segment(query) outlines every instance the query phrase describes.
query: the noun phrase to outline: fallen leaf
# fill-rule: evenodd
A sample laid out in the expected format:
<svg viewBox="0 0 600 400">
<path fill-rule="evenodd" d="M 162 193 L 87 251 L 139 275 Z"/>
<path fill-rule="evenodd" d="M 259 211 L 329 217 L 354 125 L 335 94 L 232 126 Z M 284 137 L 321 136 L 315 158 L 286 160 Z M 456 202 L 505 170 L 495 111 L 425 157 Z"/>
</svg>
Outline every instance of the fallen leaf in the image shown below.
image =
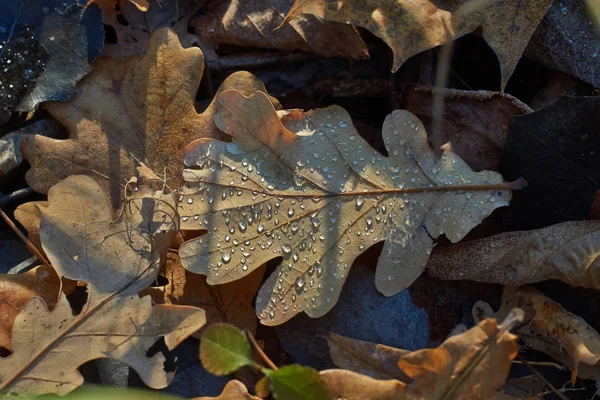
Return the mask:
<svg viewBox="0 0 600 400">
<path fill-rule="evenodd" d="M 415 114 L 423 123 L 429 135 L 433 134 L 432 129 L 436 118 L 433 113 L 433 104 L 435 96 L 442 96 L 444 103 L 444 111 L 439 130 L 441 143 L 448 143 L 452 151 L 460 157 L 475 171 L 486 170 L 497 171 L 511 121 L 510 117 L 526 114 L 533 111 L 529 106 L 510 95 L 497 92 L 483 91 L 471 91 L 435 88 L 427 86 L 409 86 L 403 92 L 400 103 L 401 107 Z"/>
<path fill-rule="evenodd" d="M 506 314 L 511 307 L 518 306 L 525 311 L 525 324 L 516 329 L 519 339 L 532 349 L 543 352 L 558 360 L 572 370 L 572 383 L 574 383 L 577 376 L 586 379 L 600 380 L 600 334 L 596 331 L 580 317 L 567 311 L 561 306 L 538 291 L 529 287 L 514 288 L 506 287 L 502 297 L 502 305 L 496 316 L 501 317 Z"/>
<path fill-rule="evenodd" d="M 160 304 L 189 305 L 205 309 L 207 324 L 211 324 L 219 322 L 226 322 L 234 325 L 242 329 L 247 329 L 255 335 L 257 326 L 257 320 L 255 312 L 251 304 L 254 297 L 262 281 L 264 273 L 264 267 L 257 269 L 245 279 L 218 286 L 211 286 L 206 283 L 206 277 L 186 271 L 181 264 L 179 257 L 176 253 L 168 252 L 165 270 L 161 275 L 168 279 L 168 284 L 163 287 L 150 287 L 141 292 L 141 296 L 148 294 L 152 297 L 153 303 Z"/>
<path fill-rule="evenodd" d="M 355 60 L 368 58 L 368 49 L 355 28 L 349 25 L 326 21 L 311 15 L 302 16 L 276 30 L 284 20 L 285 12 L 292 6 L 293 0 L 279 0 L 267 2 L 253 2 L 234 0 L 221 2 L 217 2 L 212 9 L 203 10 L 203 14 L 192 19 L 191 26 L 202 42 L 211 45 L 228 44 L 254 48 L 276 49 L 288 51 L 295 50 L 310 52 L 323 57 L 337 57 Z M 340 45 L 331 45 L 336 42 Z"/>
<path fill-rule="evenodd" d="M 113 25 L 116 21 L 116 17 L 118 10 L 122 8 L 121 0 L 88 0 L 86 7 L 96 4 L 102 11 L 102 19 L 104 24 Z M 148 11 L 149 4 L 147 0 L 124 0 L 123 3 L 127 2 L 131 2 L 138 10 L 144 12 Z"/>
<path fill-rule="evenodd" d="M 191 400 L 212 400 L 210 399 L 219 400 L 259 400 L 259 398 L 252 395 L 248 393 L 247 389 L 242 382 L 235 380 L 231 380 L 225 387 L 222 393 L 217 397 L 196 397 Z"/>
<path fill-rule="evenodd" d="M 109 25 L 109 29 L 113 31 L 112 40 L 105 44 L 103 55 L 109 57 L 120 57 L 146 54 L 151 36 L 156 30 L 167 27 L 173 30 L 184 48 L 190 47 L 193 43 L 193 36 L 188 33 L 189 20 L 200 7 L 201 1 L 197 0 L 152 0 L 134 1 L 120 1 L 119 10 L 114 9 L 107 14 L 103 14 L 104 23 Z M 142 2 L 147 4 L 147 10 L 143 11 L 139 6 Z"/>
<path fill-rule="evenodd" d="M 465 332 L 447 339 L 442 345 L 434 349 L 425 349 L 407 353 L 399 359 L 398 365 L 412 381 L 408 384 L 395 380 L 378 380 L 348 371 L 332 370 L 320 372 L 334 398 L 363 399 L 371 399 L 375 400 L 388 399 L 402 400 L 407 399 L 492 399 L 504 384 L 508 375 L 512 361 L 518 352 L 516 342 L 517 336 L 508 332 L 518 321 L 522 320 L 522 313 L 517 310 L 502 325 L 498 325 L 495 319 L 487 319 Z M 365 360 L 375 365 L 376 360 Z M 371 356 L 377 357 L 380 353 L 372 353 Z"/>
<path fill-rule="evenodd" d="M 240 279 L 265 262 L 277 257 L 284 257 L 282 263 L 261 288 L 257 298 L 257 311 L 263 324 L 278 325 L 303 311 L 313 318 L 326 314 L 336 303 L 352 262 L 367 246 L 386 241 L 378 263 L 375 286 L 388 297 L 410 285 L 423 271 L 434 239 L 443 233 L 455 243 L 496 208 L 507 205 L 512 194 L 509 189 L 518 187 L 519 183 L 503 183 L 500 174 L 488 171 L 474 173 L 455 153 L 445 152 L 438 160 L 429 147 L 423 125 L 412 113 L 395 110 L 384 122 L 383 135 L 390 157 L 383 156 L 371 148 L 353 127 L 350 117 L 341 107 L 334 106 L 305 113 L 296 110 L 290 115 L 306 128 L 295 134 L 281 123 L 266 94 L 259 92 L 249 97 L 230 89 L 216 97 L 221 107 L 214 118 L 218 127 L 232 136 L 233 143 L 210 140 L 197 140 L 186 148 L 186 165 L 198 168 L 183 170 L 187 184 L 179 208 L 183 229 L 209 229 L 209 234 L 184 243 L 179 250 L 184 267 L 192 272 L 206 274 L 208 284 L 221 284 Z"/>
<path fill-rule="evenodd" d="M 45 254 L 41 242 L 39 229 L 40 227 L 40 222 L 41 218 L 40 207 L 48 207 L 48 201 L 34 201 L 19 205 L 14 212 L 15 219 L 26 229 L 28 234 L 27 238 L 44 256 Z"/>
<path fill-rule="evenodd" d="M 398 360 L 404 355 L 410 352 L 409 350 L 404 350 L 384 345 L 345 337 L 332 332 L 329 335 L 328 343 L 330 356 L 333 361 L 339 368 L 351 370 L 374 378 L 383 380 L 390 379 L 396 379 L 405 382 L 409 382 L 410 378 L 398 367 Z"/>
<path fill-rule="evenodd" d="M 600 289 L 600 259 L 598 255 L 600 248 L 600 221 L 574 221 L 559 224 L 536 230 L 526 231 L 508 232 L 435 250 L 429 259 L 427 268 L 430 275 L 443 279 L 455 280 L 460 279 L 514 286 L 554 279 L 562 281 L 572 286 Z"/>
<path fill-rule="evenodd" d="M 23 0 L 18 2 L 11 0 L 0 0 L 0 19 L 2 26 L 0 33 L 0 42 L 3 46 L 0 52 L 0 114 L 0 124 L 7 122 L 13 111 L 32 111 L 39 104 L 46 101 L 66 100 L 76 94 L 76 83 L 90 71 L 92 62 L 102 51 L 104 35 L 100 10 L 95 6 L 84 11 L 85 6 L 76 0 Z"/>
<path fill-rule="evenodd" d="M 538 26 L 525 51 L 525 55 L 551 68 L 560 70 L 578 78 L 596 87 L 600 87 L 600 62 L 597 55 L 600 50 L 600 38 L 598 34 L 598 27 L 592 24 L 592 19 L 584 1 L 572 0 L 562 0 L 558 2 L 554 2 Z"/>
<path fill-rule="evenodd" d="M 249 341 L 243 331 L 227 323 L 217 323 L 209 326 L 203 331 L 200 348 L 200 356 L 202 364 L 207 371 L 213 374 L 220 376 L 228 375 L 245 366 L 255 366 L 259 365 L 252 360 L 252 352 Z"/>
<path fill-rule="evenodd" d="M 302 14 L 311 14 L 326 20 L 340 22 L 364 27 L 389 45 L 394 53 L 393 72 L 397 71 L 404 62 L 414 55 L 443 44 L 474 31 L 479 27 L 483 27 L 483 37 L 499 59 L 501 74 L 501 89 L 503 90 L 534 31 L 552 3 L 552 0 L 533 0 L 523 3 L 508 1 L 438 1 L 420 0 L 416 1 L 392 0 L 369 2 L 354 0 L 296 0 L 284 21 L 290 21 Z"/>
<path fill-rule="evenodd" d="M 198 48 L 183 49 L 172 30 L 162 29 L 153 34 L 148 51 L 145 56 L 122 58 L 103 58 L 97 61 L 93 72 L 78 86 L 79 94 L 71 101 L 46 105 L 48 110 L 69 132 L 70 140 L 56 140 L 38 136 L 24 137 L 22 146 L 23 156 L 32 165 L 25 178 L 34 190 L 44 193 L 54 184 L 72 174 L 85 174 L 96 178 L 109 193 L 113 204 L 119 204 L 126 181 L 133 175 L 140 159 L 160 176 L 166 175 L 167 182 L 177 187 L 180 179 L 184 145 L 194 139 L 204 137 L 218 138 L 222 136 L 212 121 L 214 110 L 213 104 L 202 114 L 196 113 L 194 100 L 203 70 L 202 52 Z M 251 74 L 242 72 L 233 75 L 223 83 L 221 90 L 234 86 L 248 92 L 264 88 L 261 82 Z M 124 118 L 114 118 L 117 114 Z"/>
<path fill-rule="evenodd" d="M 565 221 L 581 220 L 587 217 L 594 199 L 595 190 L 600 189 L 600 169 L 596 167 L 600 162 L 600 137 L 597 133 L 600 122 L 600 96 L 594 97 L 564 97 L 543 109 L 523 116 L 514 117 L 506 143 L 499 170 L 506 178 L 523 177 L 528 183 L 527 188 L 516 193 L 509 209 L 502 210 L 507 230 L 535 229 Z"/>
<path fill-rule="evenodd" d="M 382 296 L 377 290 L 374 283 L 375 271 L 362 261 L 357 260 L 350 271 L 347 281 L 336 306 L 325 316 L 315 319 L 303 314 L 297 316 L 276 328 L 277 337 L 283 350 L 292 357 L 293 361 L 302 365 L 308 365 L 319 370 L 334 368 L 336 364 L 331 359 L 328 344 L 328 334 L 332 332 L 364 341 L 381 343 L 392 347 L 413 350 L 427 347 L 429 342 L 429 328 L 434 322 L 423 309 L 415 306 L 407 290 L 390 297 Z M 369 251 L 360 256 L 364 260 L 373 260 L 377 258 L 377 252 Z"/>
<path fill-rule="evenodd" d="M 205 323 L 204 311 L 194 307 L 159 305 L 152 307 L 150 296 L 139 298 L 136 294 L 156 280 L 162 258 L 174 236 L 174 200 L 171 195 L 152 191 L 147 187 L 140 187 L 128 201 L 123 214 L 113 223 L 110 204 L 100 187 L 92 178 L 85 176 L 71 176 L 53 187 L 48 194 L 49 206 L 40 210 L 42 214 L 40 234 L 44 250 L 60 276 L 86 282 L 88 291 L 87 301 L 79 314 L 75 315 L 67 300 L 62 295 L 51 313 L 41 299 L 34 298 L 28 302 L 15 320 L 12 332 L 14 352 L 7 358 L 0 359 L 0 392 L 10 392 L 13 398 L 50 393 L 65 395 L 84 382 L 77 368 L 87 361 L 98 358 L 111 358 L 125 362 L 137 371 L 143 381 L 152 388 L 166 387 L 173 375 L 164 371 L 165 357 L 160 353 L 148 358 L 146 353 L 159 337 L 163 336 L 167 349 L 172 349 Z"/>
<path fill-rule="evenodd" d="M 12 350 L 11 343 L 11 334 L 13 323 L 15 319 L 27 301 L 34 297 L 40 297 L 51 311 L 56 303 L 60 290 L 60 279 L 52 267 L 46 266 L 39 266 L 25 273 L 15 274 L 4 274 L 0 275 L 0 347 L 8 350 Z"/>
<path fill-rule="evenodd" d="M 281 400 L 333 400 L 325 384 L 321 378 L 319 372 L 309 367 L 294 364 L 280 367 L 279 369 L 270 372 L 266 374 L 270 389 L 274 399 Z"/>
</svg>

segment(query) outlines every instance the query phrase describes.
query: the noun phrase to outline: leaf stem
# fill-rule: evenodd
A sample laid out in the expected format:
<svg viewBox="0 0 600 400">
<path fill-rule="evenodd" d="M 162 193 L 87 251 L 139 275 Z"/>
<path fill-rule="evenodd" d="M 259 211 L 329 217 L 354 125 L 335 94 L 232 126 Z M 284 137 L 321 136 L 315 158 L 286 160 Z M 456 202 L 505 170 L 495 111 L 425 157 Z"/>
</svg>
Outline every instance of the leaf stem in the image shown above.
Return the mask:
<svg viewBox="0 0 600 400">
<path fill-rule="evenodd" d="M 276 371 L 278 368 L 268 357 L 260 347 L 253 336 L 251 332 L 247 329 L 246 328 L 245 332 L 250 342 L 253 346 L 261 358 L 269 368 Z"/>
</svg>

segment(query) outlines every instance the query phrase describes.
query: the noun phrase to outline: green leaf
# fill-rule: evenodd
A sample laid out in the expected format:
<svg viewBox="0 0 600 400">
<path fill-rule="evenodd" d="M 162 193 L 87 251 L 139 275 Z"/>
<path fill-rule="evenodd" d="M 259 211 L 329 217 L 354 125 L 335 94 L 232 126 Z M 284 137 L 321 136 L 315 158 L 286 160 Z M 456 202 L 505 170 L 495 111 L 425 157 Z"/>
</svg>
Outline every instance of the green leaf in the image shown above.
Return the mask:
<svg viewBox="0 0 600 400">
<path fill-rule="evenodd" d="M 272 372 L 268 372 L 267 376 L 269 381 L 270 388 L 275 399 L 296 400 L 333 400 L 326 386 L 322 380 L 318 372 L 314 369 L 298 365 L 289 365 Z"/>
<path fill-rule="evenodd" d="M 212 374 L 221 376 L 229 374 L 244 366 L 258 366 L 251 358 L 251 350 L 250 345 L 245 335 L 241 330 L 230 324 L 224 323 L 217 323 L 208 327 L 202 335 L 200 350 L 200 358 L 205 369 Z"/>
</svg>

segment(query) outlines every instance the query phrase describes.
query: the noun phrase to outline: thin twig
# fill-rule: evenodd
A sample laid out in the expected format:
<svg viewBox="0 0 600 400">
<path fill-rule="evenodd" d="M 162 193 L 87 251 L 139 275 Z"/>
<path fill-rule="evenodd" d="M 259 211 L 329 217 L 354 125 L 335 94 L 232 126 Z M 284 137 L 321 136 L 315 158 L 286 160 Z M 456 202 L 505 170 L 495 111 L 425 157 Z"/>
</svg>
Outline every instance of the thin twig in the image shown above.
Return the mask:
<svg viewBox="0 0 600 400">
<path fill-rule="evenodd" d="M 550 367 L 555 368 L 561 371 L 565 371 L 568 369 L 567 368 L 563 366 L 556 363 L 550 362 L 540 362 L 528 361 L 530 365 L 534 366 L 532 365 L 543 367 Z M 512 363 L 519 364 L 524 364 L 519 360 L 513 360 Z"/>
<path fill-rule="evenodd" d="M 259 346 L 252 334 L 247 328 L 246 330 L 246 334 L 253 346 L 256 350 L 259 355 L 266 365 L 273 370 L 278 370 L 278 367 L 273 363 Z"/>
<path fill-rule="evenodd" d="M 5 221 L 11 228 L 19 237 L 25 244 L 29 251 L 33 253 L 44 266 L 50 266 L 49 262 L 45 258 L 39 251 L 23 234 L 0 207 L 0 213 L 2 217 Z"/>
<path fill-rule="evenodd" d="M 4 206 L 10 203 L 21 199 L 29 195 L 34 193 L 33 189 L 29 188 L 31 187 L 25 187 L 27 188 L 20 189 L 13 192 L 7 195 L 0 195 L 0 207 Z"/>
<path fill-rule="evenodd" d="M 522 354 L 517 353 L 517 356 L 518 360 L 522 362 L 526 367 L 532 371 L 535 376 L 539 379 L 548 387 L 560 398 L 564 400 L 569 400 L 565 395 L 560 392 L 545 378 L 535 369 L 533 367 L 525 358 L 520 355 Z"/>
</svg>

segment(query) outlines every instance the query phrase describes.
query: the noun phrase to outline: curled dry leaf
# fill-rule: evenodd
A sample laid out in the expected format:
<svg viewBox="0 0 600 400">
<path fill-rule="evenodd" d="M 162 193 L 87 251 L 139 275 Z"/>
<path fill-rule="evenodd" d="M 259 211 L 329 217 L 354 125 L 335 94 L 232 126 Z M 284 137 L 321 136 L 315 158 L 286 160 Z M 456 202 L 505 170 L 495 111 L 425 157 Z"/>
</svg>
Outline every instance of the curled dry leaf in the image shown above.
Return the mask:
<svg viewBox="0 0 600 400">
<path fill-rule="evenodd" d="M 425 86 L 409 86 L 403 92 L 401 100 L 401 106 L 416 115 L 423 123 L 429 135 L 433 135 L 431 129 L 435 124 L 436 117 L 432 109 L 435 96 L 442 96 L 444 103 L 444 112 L 439 127 L 440 143 L 448 143 L 450 149 L 459 156 L 475 171 L 486 170 L 497 170 L 508 132 L 512 116 L 522 115 L 533 111 L 529 106 L 508 94 L 486 91 L 472 91 L 436 88 Z"/>
<path fill-rule="evenodd" d="M 248 98 L 236 90 L 220 93 L 217 99 L 221 106 L 215 118 L 216 125 L 232 136 L 233 143 L 210 140 L 197 140 L 186 148 L 186 165 L 197 168 L 183 170 L 187 186 L 182 197 L 179 210 L 184 228 L 209 230 L 208 234 L 183 244 L 179 250 L 184 267 L 192 272 L 206 274 L 209 284 L 221 284 L 240 279 L 267 261 L 277 257 L 283 258 L 278 270 L 268 278 L 257 296 L 257 311 L 263 323 L 276 326 L 303 311 L 315 318 L 326 314 L 335 304 L 353 261 L 368 246 L 385 240 L 375 279 L 378 290 L 389 296 L 397 293 L 411 284 L 424 269 L 435 238 L 444 233 L 453 242 L 458 241 L 496 208 L 508 205 L 512 188 L 518 187 L 518 183 L 503 183 L 500 174 L 488 171 L 475 173 L 454 153 L 445 151 L 439 160 L 429 147 L 422 123 L 411 112 L 395 111 L 384 121 L 383 135 L 390 157 L 379 155 L 354 129 L 350 116 L 341 107 L 333 106 L 304 113 L 298 110 L 293 111 L 288 126 L 304 126 L 304 131 L 292 132 L 281 123 L 268 97 L 260 91 Z"/>
<path fill-rule="evenodd" d="M 60 279 L 52 267 L 46 266 L 39 266 L 27 272 L 19 274 L 4 274 L 0 275 L 0 347 L 11 351 L 11 333 L 14 320 L 21 310 L 25 303 L 33 297 L 37 297 L 41 298 L 48 308 L 52 309 L 56 303 L 60 290 Z"/>
<path fill-rule="evenodd" d="M 27 303 L 15 320 L 12 332 L 14 352 L 7 358 L 0 359 L 0 393 L 10 392 L 13 398 L 52 393 L 64 395 L 82 384 L 84 379 L 78 371 L 80 365 L 95 358 L 112 358 L 125 362 L 137 371 L 147 385 L 154 388 L 164 388 L 172 377 L 164 371 L 165 357 L 160 353 L 148 358 L 145 354 L 158 338 L 163 335 L 167 348 L 171 349 L 202 326 L 206 322 L 203 310 L 193 307 L 162 305 L 152 307 L 150 296 L 139 298 L 136 293 L 148 286 L 156 279 L 162 259 L 174 234 L 177 223 L 175 219 L 175 202 L 172 196 L 141 187 L 128 202 L 122 215 L 115 222 L 111 221 L 111 206 L 100 187 L 92 178 L 85 176 L 71 176 L 51 189 L 48 196 L 49 206 L 40 210 L 42 215 L 40 232 L 43 248 L 60 276 L 87 283 L 88 295 L 87 301 L 78 315 L 74 315 L 68 301 L 62 295 L 51 313 L 41 299 L 35 297 Z"/>
<path fill-rule="evenodd" d="M 560 280 L 573 286 L 600 289 L 600 259 L 598 255 L 600 248 L 600 221 L 573 221 L 550 226 L 542 229 L 528 231 L 508 232 L 481 239 L 442 248 L 433 252 L 427 264 L 428 271 L 431 275 L 444 279 L 464 279 L 515 286 L 552 279 Z"/>
<path fill-rule="evenodd" d="M 41 242 L 39 228 L 40 230 L 40 225 L 41 215 L 40 208 L 49 206 L 47 201 L 34 201 L 32 202 L 28 202 L 20 205 L 15 209 L 14 214 L 15 219 L 26 229 L 28 234 L 27 239 L 44 255 Z"/>
<path fill-rule="evenodd" d="M 206 313 L 207 324 L 226 322 L 235 325 L 241 329 L 247 329 L 255 335 L 258 322 L 252 305 L 252 301 L 262 281 L 265 268 L 261 267 L 252 272 L 246 279 L 216 286 L 207 285 L 206 277 L 186 271 L 181 264 L 180 256 L 169 251 L 164 271 L 161 275 L 168 279 L 168 283 L 163 287 L 150 287 L 141 292 L 141 296 L 149 294 L 156 304 L 188 305 L 202 308 Z"/>
<path fill-rule="evenodd" d="M 533 288 L 528 287 L 516 288 L 506 287 L 502 297 L 502 305 L 496 316 L 501 317 L 507 314 L 512 307 L 521 307 L 525 313 L 525 324 L 516 329 L 519 338 L 529 347 L 547 354 L 561 362 L 572 370 L 572 378 L 573 384 L 577 376 L 586 379 L 600 380 L 600 334 L 589 325 L 580 317 L 567 311 L 558 304 Z"/>
<path fill-rule="evenodd" d="M 406 383 L 395 380 L 380 381 L 348 371 L 331 370 L 320 373 L 333 395 L 350 399 L 444 399 L 448 398 L 473 399 L 488 399 L 493 398 L 506 381 L 512 361 L 518 352 L 516 344 L 517 336 L 508 332 L 523 316 L 521 310 L 515 310 L 502 325 L 498 325 L 495 319 L 487 319 L 465 332 L 448 339 L 437 348 L 403 353 L 396 363 L 412 382 Z M 380 351 L 372 352 L 376 345 L 345 338 L 333 335 L 335 345 L 331 352 L 336 352 L 341 339 L 347 349 L 351 348 L 358 349 L 365 358 L 364 363 L 373 366 L 382 366 L 385 376 L 390 368 L 385 364 L 379 364 Z M 355 362 L 346 358 L 336 358 L 343 364 L 339 367 L 351 369 L 356 366 Z M 389 348 L 386 358 L 391 356 Z M 393 349 L 399 354 L 403 350 Z M 364 353 L 363 349 L 371 349 Z"/>
<path fill-rule="evenodd" d="M 246 386 L 242 382 L 235 380 L 231 380 L 233 381 L 228 382 L 220 395 L 216 397 L 197 397 L 191 400 L 260 400 L 259 398 L 248 393 Z"/>
<path fill-rule="evenodd" d="M 368 57 L 368 49 L 355 28 L 349 25 L 326 21 L 311 15 L 302 16 L 276 29 L 284 20 L 285 12 L 292 6 L 293 0 L 280 0 L 265 2 L 258 2 L 235 0 L 216 2 L 214 9 L 204 10 L 202 15 L 195 17 L 191 22 L 192 27 L 203 42 L 213 45 L 218 44 L 230 44 L 248 47 L 284 50 L 297 50 L 309 52 L 326 57 L 341 57 L 351 59 L 363 59 Z"/>
<path fill-rule="evenodd" d="M 65 126 L 71 137 L 67 140 L 55 140 L 36 135 L 23 138 L 22 150 L 25 158 L 32 165 L 26 176 L 28 184 L 37 191 L 44 193 L 54 184 L 72 174 L 83 174 L 92 176 L 108 189 L 113 204 L 119 204 L 122 192 L 122 186 L 134 173 L 140 159 L 160 176 L 166 175 L 168 183 L 177 185 L 180 179 L 184 145 L 195 139 L 202 137 L 218 138 L 222 136 L 212 121 L 214 110 L 213 104 L 202 114 L 195 112 L 194 101 L 203 70 L 202 52 L 196 48 L 183 49 L 174 33 L 168 29 L 160 29 L 152 35 L 147 53 L 142 57 L 102 58 L 96 64 L 94 70 L 78 87 L 79 94 L 71 101 L 46 105 L 50 114 Z M 250 73 L 237 73 L 224 82 L 221 88 L 230 88 L 232 84 L 238 89 L 252 93 L 258 89 L 264 90 L 262 83 Z"/>
<path fill-rule="evenodd" d="M 396 71 L 410 57 L 423 51 L 451 41 L 459 37 L 474 31 L 479 27 L 483 27 L 483 37 L 498 56 L 502 75 L 501 88 L 505 87 L 530 38 L 551 4 L 553 0 L 531 0 L 523 3 L 510 1 L 479 1 L 463 0 L 457 1 L 441 0 L 433 2 L 428 0 L 390 0 L 371 2 L 352 0 L 295 0 L 294 4 L 286 17 L 286 21 L 290 21 L 302 14 L 311 14 L 327 20 L 362 26 L 386 42 L 394 51 L 394 61 L 392 71 Z"/>
</svg>

